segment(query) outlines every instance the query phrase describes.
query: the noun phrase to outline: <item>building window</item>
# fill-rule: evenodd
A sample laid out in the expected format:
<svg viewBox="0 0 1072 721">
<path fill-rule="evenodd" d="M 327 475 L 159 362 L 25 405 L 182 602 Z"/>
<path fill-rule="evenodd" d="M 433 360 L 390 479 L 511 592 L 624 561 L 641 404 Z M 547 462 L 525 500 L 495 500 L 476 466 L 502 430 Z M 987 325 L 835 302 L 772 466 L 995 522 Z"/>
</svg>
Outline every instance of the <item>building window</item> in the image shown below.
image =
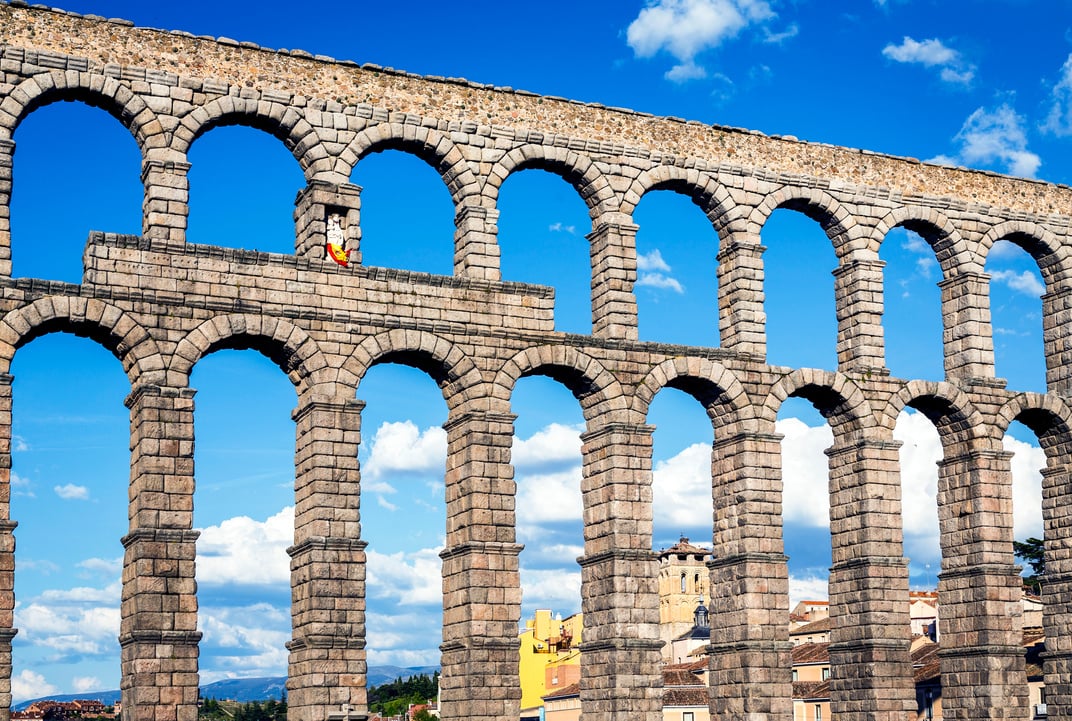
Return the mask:
<svg viewBox="0 0 1072 721">
<path fill-rule="evenodd" d="M 814 708 L 815 712 L 814 717 L 815 721 L 822 721 L 822 708 L 821 704 L 815 704 Z"/>
<path fill-rule="evenodd" d="M 680 590 L 683 594 L 687 590 L 686 585 L 686 574 L 682 572 L 680 579 Z"/>
<path fill-rule="evenodd" d="M 792 681 L 797 683 L 798 679 L 798 669 L 792 669 Z"/>
<path fill-rule="evenodd" d="M 823 667 L 822 670 L 822 680 L 824 681 L 829 680 L 831 675 L 831 671 L 829 667 Z"/>
<path fill-rule="evenodd" d="M 682 717 L 682 721 L 694 721 L 694 712 L 683 712 Z"/>
</svg>

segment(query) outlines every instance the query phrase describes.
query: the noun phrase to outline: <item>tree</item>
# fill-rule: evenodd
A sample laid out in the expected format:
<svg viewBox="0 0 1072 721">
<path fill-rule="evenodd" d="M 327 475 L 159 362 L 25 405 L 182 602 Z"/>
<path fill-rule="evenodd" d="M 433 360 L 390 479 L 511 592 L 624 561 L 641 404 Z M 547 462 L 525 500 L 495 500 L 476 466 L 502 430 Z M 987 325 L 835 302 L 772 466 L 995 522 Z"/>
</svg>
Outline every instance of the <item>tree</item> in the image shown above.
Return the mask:
<svg viewBox="0 0 1072 721">
<path fill-rule="evenodd" d="M 1023 560 L 1030 566 L 1032 573 L 1024 577 L 1024 585 L 1037 594 L 1041 593 L 1041 578 L 1045 571 L 1044 543 L 1041 539 L 1030 537 L 1023 542 L 1013 541 L 1013 547 L 1015 556 Z"/>
</svg>

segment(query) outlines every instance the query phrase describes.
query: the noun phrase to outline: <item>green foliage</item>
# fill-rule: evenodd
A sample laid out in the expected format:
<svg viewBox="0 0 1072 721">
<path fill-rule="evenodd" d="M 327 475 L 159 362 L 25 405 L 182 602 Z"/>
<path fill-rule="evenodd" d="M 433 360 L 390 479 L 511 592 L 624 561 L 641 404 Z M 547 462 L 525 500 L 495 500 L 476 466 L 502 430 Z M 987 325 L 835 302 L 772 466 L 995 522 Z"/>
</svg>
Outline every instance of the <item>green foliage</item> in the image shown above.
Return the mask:
<svg viewBox="0 0 1072 721">
<path fill-rule="evenodd" d="M 263 702 L 253 702 L 241 704 L 233 702 L 220 702 L 215 699 L 207 699 L 203 701 L 198 716 L 201 721 L 286 721 L 287 715 L 287 704 L 285 698 L 279 701 L 271 700 Z"/>
<path fill-rule="evenodd" d="M 437 697 L 439 675 L 437 671 L 431 677 L 424 675 L 414 676 L 404 680 L 398 679 L 383 685 L 371 688 L 368 693 L 369 710 L 386 716 L 398 715 L 406 712 L 411 704 L 421 704 Z"/>
<path fill-rule="evenodd" d="M 1030 537 L 1023 542 L 1013 541 L 1014 555 L 1028 564 L 1033 572 L 1029 575 L 1024 576 L 1024 585 L 1038 595 L 1041 591 L 1041 577 L 1045 571 L 1044 545 L 1041 539 Z"/>
</svg>

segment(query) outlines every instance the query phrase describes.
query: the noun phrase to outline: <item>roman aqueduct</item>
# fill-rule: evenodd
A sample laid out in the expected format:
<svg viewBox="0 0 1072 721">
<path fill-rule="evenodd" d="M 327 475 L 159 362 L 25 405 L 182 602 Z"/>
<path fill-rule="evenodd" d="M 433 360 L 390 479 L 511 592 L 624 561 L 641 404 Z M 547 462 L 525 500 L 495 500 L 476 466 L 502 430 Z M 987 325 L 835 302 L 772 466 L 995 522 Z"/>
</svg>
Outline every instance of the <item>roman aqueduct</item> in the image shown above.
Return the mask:
<svg viewBox="0 0 1072 721">
<path fill-rule="evenodd" d="M 365 714 L 365 557 L 359 516 L 361 403 L 355 399 L 364 373 L 377 363 L 399 362 L 422 368 L 438 382 L 449 410 L 441 713 L 449 719 L 514 720 L 518 713 L 517 644 L 520 598 L 514 503 L 511 390 L 523 375 L 547 374 L 570 387 L 584 411 L 583 704 L 585 719 L 661 719 L 656 562 L 652 549 L 650 401 L 663 386 L 682 389 L 703 404 L 714 423 L 712 615 L 726 622 L 711 637 L 711 708 L 720 720 L 791 719 L 786 564 L 782 536 L 780 449 L 773 422 L 789 395 L 811 400 L 830 421 L 832 705 L 836 719 L 904 720 L 914 708 L 895 419 L 910 406 L 935 424 L 944 448 L 940 484 L 943 711 L 949 719 L 1027 719 L 1017 568 L 1012 553 L 1011 466 L 1000 440 L 1014 419 L 1035 430 L 1048 458 L 1044 471 L 1046 684 L 1050 719 L 1072 719 L 1072 490 L 1068 477 L 1072 382 L 1072 189 L 447 79 L 419 77 L 380 68 L 27 6 L 17 0 L 0 8 L 0 479 L 0 709 L 10 706 L 14 522 L 9 518 L 11 362 L 20 347 L 43 334 L 62 330 L 93 338 L 120 359 L 131 384 L 130 532 L 125 536 L 121 633 L 124 718 L 140 721 L 195 721 L 198 686 L 197 594 L 194 580 L 192 368 L 220 348 L 256 348 L 277 362 L 296 387 L 295 528 L 291 555 L 293 635 L 288 647 L 290 718 L 306 721 Z M 11 278 L 9 214 L 15 130 L 38 107 L 67 99 L 102 107 L 133 135 L 142 153 L 143 229 L 140 237 L 95 232 L 88 240 L 81 284 Z M 269 131 L 294 154 L 308 183 L 296 202 L 293 256 L 187 244 L 188 148 L 206 130 L 231 123 Z M 719 236 L 719 348 L 675 346 L 637 341 L 635 207 L 645 192 L 672 188 L 699 204 Z M 569 180 L 590 211 L 592 334 L 556 333 L 550 289 L 500 280 L 496 227 L 498 189 L 509 174 L 536 166 Z M 836 251 L 837 369 L 791 369 L 767 365 L 760 229 L 771 212 L 785 206 L 818 219 Z M 438 170 L 455 203 L 454 275 L 446 277 L 360 265 L 360 188 L 348 182 L 359 160 L 386 148 L 413 153 Z M 895 379 L 884 366 L 881 242 L 898 225 L 926 238 L 942 269 L 945 381 Z M 1048 394 L 1020 393 L 995 377 L 985 259 L 994 242 L 1005 239 L 1029 251 L 1041 268 Z M 356 263 L 339 268 L 322 252 L 329 222 L 338 224 Z"/>
</svg>

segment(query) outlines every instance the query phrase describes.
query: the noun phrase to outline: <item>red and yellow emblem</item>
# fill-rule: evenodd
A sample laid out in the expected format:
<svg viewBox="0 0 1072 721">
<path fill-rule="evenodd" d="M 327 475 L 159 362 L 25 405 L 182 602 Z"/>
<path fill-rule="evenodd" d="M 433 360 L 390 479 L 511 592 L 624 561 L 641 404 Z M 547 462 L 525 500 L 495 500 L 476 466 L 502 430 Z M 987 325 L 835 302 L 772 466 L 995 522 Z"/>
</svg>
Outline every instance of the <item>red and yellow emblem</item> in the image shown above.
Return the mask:
<svg viewBox="0 0 1072 721">
<path fill-rule="evenodd" d="M 341 247 L 341 246 L 331 242 L 327 242 L 325 247 L 328 256 L 340 266 L 347 267 L 349 262 L 350 251 Z"/>
</svg>

